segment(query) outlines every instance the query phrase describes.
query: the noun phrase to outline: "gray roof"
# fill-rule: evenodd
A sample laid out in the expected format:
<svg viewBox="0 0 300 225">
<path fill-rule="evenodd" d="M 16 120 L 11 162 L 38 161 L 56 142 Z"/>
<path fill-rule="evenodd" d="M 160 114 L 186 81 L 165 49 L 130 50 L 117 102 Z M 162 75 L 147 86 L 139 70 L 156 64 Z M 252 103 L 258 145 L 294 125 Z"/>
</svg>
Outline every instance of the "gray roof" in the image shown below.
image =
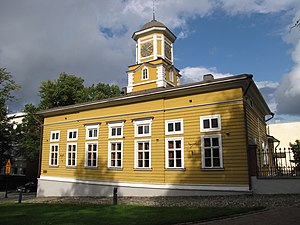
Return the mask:
<svg viewBox="0 0 300 225">
<path fill-rule="evenodd" d="M 142 25 L 144 26 L 140 29 L 143 30 L 154 27 L 162 27 L 167 28 L 164 24 L 154 19 L 153 20 L 149 22 L 144 25 Z"/>
</svg>

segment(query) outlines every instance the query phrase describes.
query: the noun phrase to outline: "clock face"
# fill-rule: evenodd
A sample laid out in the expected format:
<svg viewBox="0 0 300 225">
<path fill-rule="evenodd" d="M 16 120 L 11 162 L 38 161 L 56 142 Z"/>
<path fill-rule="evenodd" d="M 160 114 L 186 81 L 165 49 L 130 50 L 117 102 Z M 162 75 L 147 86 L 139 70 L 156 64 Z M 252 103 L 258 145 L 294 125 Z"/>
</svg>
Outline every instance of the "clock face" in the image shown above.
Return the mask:
<svg viewBox="0 0 300 225">
<path fill-rule="evenodd" d="M 141 45 L 141 55 L 142 57 L 146 57 L 151 55 L 153 51 L 153 46 L 151 42 L 148 42 Z"/>
<path fill-rule="evenodd" d="M 170 59 L 171 61 L 171 46 L 168 44 L 166 42 L 164 48 L 165 46 L 164 50 L 165 48 L 165 54 L 166 58 Z"/>
</svg>

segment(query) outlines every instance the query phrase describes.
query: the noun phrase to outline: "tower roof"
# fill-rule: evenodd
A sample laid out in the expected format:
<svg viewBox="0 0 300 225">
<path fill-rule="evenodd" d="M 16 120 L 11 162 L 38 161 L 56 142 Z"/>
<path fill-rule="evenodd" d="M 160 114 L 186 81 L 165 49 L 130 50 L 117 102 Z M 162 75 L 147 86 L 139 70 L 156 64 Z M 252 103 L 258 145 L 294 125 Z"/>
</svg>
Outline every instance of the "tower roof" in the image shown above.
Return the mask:
<svg viewBox="0 0 300 225">
<path fill-rule="evenodd" d="M 164 24 L 154 19 L 149 22 L 143 25 L 141 29 L 133 33 L 132 37 L 135 41 L 142 35 L 144 35 L 150 33 L 154 31 L 159 31 L 163 33 L 173 42 L 175 41 L 176 37 Z"/>
<path fill-rule="evenodd" d="M 154 19 L 153 20 L 143 25 L 144 26 L 140 29 L 142 30 L 154 27 L 160 27 L 167 28 L 164 24 Z"/>
</svg>

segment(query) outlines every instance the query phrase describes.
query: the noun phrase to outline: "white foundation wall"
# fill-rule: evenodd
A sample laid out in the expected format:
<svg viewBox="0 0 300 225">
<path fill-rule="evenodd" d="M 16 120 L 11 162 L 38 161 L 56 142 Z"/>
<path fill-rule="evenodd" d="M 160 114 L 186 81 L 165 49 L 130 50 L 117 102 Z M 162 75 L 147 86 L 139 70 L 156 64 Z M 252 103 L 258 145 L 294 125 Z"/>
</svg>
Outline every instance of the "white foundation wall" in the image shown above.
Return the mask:
<svg viewBox="0 0 300 225">
<path fill-rule="evenodd" d="M 76 180 L 60 180 L 40 178 L 38 182 L 38 186 L 37 197 L 66 196 L 75 196 L 112 197 L 114 187 L 118 187 L 118 196 L 137 196 L 141 197 L 160 196 L 198 196 L 221 195 L 229 195 L 250 194 L 249 187 L 247 186 L 239 186 L 229 185 L 231 186 L 209 185 L 194 186 L 186 185 L 171 185 L 149 184 L 132 184 L 116 183 L 106 184 L 103 182 L 95 182 Z"/>
</svg>

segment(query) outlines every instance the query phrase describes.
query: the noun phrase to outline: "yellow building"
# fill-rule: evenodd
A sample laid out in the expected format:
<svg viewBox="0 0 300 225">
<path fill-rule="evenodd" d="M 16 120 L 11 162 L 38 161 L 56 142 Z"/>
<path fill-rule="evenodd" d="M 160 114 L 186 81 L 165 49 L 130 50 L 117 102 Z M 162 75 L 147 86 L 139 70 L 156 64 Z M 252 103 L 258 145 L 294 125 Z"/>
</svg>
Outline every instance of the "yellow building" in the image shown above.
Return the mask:
<svg viewBox="0 0 300 225">
<path fill-rule="evenodd" d="M 193 195 L 235 193 L 251 192 L 251 164 L 253 145 L 261 145 L 267 141 L 266 134 L 265 117 L 272 114 L 252 79 L 252 75 L 244 74 L 215 80 L 213 75 L 205 75 L 203 81 L 179 86 L 180 74 L 173 64 L 173 44 L 176 37 L 166 26 L 155 20 L 153 20 L 134 33 L 132 38 L 136 41 L 136 64 L 129 67 L 127 93 L 119 97 L 50 109 L 40 112 L 44 117 L 41 169 L 38 188 L 38 196 L 111 196 L 113 187 L 118 187 L 118 195 L 129 196 L 183 195 Z"/>
</svg>

